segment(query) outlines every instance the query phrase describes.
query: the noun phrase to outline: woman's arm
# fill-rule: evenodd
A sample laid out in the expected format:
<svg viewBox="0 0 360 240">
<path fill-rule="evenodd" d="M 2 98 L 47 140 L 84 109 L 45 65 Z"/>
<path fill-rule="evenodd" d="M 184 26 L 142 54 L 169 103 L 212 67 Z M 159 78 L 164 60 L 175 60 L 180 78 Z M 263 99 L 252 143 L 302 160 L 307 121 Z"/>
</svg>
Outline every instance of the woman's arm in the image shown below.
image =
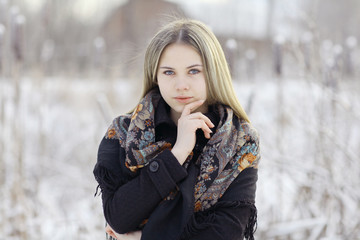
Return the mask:
<svg viewBox="0 0 360 240">
<path fill-rule="evenodd" d="M 245 199 L 254 199 L 255 195 L 257 176 L 257 169 L 253 168 L 248 168 L 243 170 L 229 187 L 218 203 L 217 203 L 210 209 L 201 212 L 195 213 L 184 232 L 182 235 L 182 239 L 193 240 L 213 239 L 214 240 L 234 240 L 243 239 L 245 235 L 248 239 L 252 239 L 256 222 L 256 209 L 253 201 L 249 201 Z M 248 196 L 240 193 L 243 193 L 244 188 L 248 189 Z"/>
<path fill-rule="evenodd" d="M 152 160 L 150 164 L 139 170 L 139 174 L 129 181 L 124 180 L 124 172 L 126 168 L 124 163 L 125 159 L 125 151 L 119 144 L 118 140 L 104 138 L 100 145 L 98 155 L 98 162 L 94 170 L 94 174 L 102 191 L 102 195 L 104 215 L 107 222 L 117 233 L 126 233 L 136 231 L 141 223 L 148 218 L 154 209 L 170 192 L 176 188 L 177 183 L 187 176 L 187 172 L 179 163 L 170 150 L 165 150 Z M 108 163 L 113 161 L 113 165 Z"/>
</svg>

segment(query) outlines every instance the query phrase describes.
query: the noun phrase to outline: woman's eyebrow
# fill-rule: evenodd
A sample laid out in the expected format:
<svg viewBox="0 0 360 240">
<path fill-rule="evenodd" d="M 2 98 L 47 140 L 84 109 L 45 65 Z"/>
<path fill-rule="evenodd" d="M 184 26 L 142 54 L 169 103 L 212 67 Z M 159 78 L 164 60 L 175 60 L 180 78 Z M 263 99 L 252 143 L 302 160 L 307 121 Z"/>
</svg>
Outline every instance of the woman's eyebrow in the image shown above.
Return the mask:
<svg viewBox="0 0 360 240">
<path fill-rule="evenodd" d="M 188 68 L 199 67 L 203 67 L 203 65 L 201 64 L 194 64 L 187 67 Z"/>
<path fill-rule="evenodd" d="M 203 65 L 201 64 L 193 64 L 187 67 L 189 70 L 189 68 L 198 67 L 203 67 Z M 173 70 L 174 68 L 173 67 L 165 66 L 161 66 L 158 68 L 163 69 L 169 69 Z"/>
<path fill-rule="evenodd" d="M 169 69 L 173 70 L 174 68 L 166 66 L 161 66 L 158 68 L 165 69 Z"/>
</svg>

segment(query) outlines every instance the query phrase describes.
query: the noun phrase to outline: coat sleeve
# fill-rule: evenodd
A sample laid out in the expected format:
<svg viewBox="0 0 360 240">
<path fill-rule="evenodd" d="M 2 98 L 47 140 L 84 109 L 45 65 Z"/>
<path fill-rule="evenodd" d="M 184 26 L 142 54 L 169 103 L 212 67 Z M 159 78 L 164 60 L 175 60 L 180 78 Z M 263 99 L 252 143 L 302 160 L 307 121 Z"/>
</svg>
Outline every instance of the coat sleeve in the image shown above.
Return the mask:
<svg viewBox="0 0 360 240">
<path fill-rule="evenodd" d="M 253 235 L 256 222 L 256 208 L 254 202 L 245 199 L 251 199 L 255 196 L 246 196 L 238 194 L 245 188 L 250 189 L 249 194 L 255 194 L 257 177 L 257 169 L 253 168 L 248 168 L 243 170 L 229 187 L 220 200 L 210 209 L 200 212 L 194 214 L 183 233 L 181 239 L 195 240 L 203 240 L 207 239 L 220 240 L 238 240 L 246 238 L 247 239 L 253 239 Z"/>
<path fill-rule="evenodd" d="M 117 233 L 125 233 L 137 230 L 140 225 L 148 218 L 153 210 L 170 192 L 176 188 L 178 182 L 185 178 L 187 174 L 186 170 L 181 166 L 173 154 L 169 150 L 165 150 L 156 157 L 146 166 L 140 169 L 136 175 L 128 177 L 130 173 L 125 172 L 129 170 L 125 167 L 125 151 L 120 145 L 118 140 L 114 139 L 103 138 L 98 150 L 98 160 L 94 170 L 94 175 L 101 189 L 104 215 L 107 222 Z"/>
</svg>

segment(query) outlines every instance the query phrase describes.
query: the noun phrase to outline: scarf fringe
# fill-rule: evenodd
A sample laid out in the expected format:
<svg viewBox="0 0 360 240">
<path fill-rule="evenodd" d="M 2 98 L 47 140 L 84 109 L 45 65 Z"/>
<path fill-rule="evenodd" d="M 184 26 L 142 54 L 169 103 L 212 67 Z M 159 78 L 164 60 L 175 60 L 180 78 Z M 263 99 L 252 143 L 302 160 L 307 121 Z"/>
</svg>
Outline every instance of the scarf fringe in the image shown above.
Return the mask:
<svg viewBox="0 0 360 240">
<path fill-rule="evenodd" d="M 254 235 L 257 229 L 257 210 L 255 206 L 256 205 L 252 205 L 251 209 L 251 213 L 248 224 L 246 226 L 244 233 L 244 237 L 248 240 L 254 240 Z"/>
<path fill-rule="evenodd" d="M 236 201 L 234 202 L 225 202 L 221 204 L 221 207 L 230 207 L 234 208 L 243 207 L 249 207 L 251 212 L 250 215 L 249 220 L 246 226 L 244 231 L 244 235 L 245 239 L 250 240 L 255 240 L 254 235 L 257 229 L 257 209 L 253 201 Z"/>
<path fill-rule="evenodd" d="M 119 177 L 113 174 L 104 167 L 102 166 L 97 165 L 94 169 L 93 173 L 94 173 L 95 178 L 98 183 L 98 186 L 96 187 L 96 191 L 94 195 L 94 197 L 98 195 L 103 192 L 114 192 L 116 189 L 116 185 L 117 187 L 119 183 L 120 185 Z M 100 191 L 99 193 L 99 189 L 100 187 Z"/>
</svg>

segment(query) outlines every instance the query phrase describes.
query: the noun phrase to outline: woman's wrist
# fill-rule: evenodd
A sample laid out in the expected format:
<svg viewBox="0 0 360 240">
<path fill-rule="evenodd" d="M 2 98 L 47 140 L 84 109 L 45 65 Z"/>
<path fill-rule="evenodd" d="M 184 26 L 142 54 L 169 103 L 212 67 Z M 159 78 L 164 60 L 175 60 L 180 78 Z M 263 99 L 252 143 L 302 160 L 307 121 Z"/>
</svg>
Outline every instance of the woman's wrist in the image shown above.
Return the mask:
<svg viewBox="0 0 360 240">
<path fill-rule="evenodd" d="M 174 155 L 181 165 L 184 163 L 188 155 L 185 151 L 182 151 L 182 150 L 175 147 L 171 149 L 171 151 L 173 155 Z"/>
</svg>

